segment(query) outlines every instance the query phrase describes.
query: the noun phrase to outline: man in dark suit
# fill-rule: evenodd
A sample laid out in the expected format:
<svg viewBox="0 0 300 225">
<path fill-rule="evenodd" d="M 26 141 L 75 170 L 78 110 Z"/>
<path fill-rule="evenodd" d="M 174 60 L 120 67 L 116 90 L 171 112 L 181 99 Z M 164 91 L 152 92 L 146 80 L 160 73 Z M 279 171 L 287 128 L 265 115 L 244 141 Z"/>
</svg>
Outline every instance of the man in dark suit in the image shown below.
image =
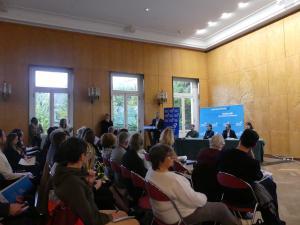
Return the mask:
<svg viewBox="0 0 300 225">
<path fill-rule="evenodd" d="M 226 128 L 223 132 L 222 135 L 224 139 L 231 138 L 237 139 L 237 137 L 234 130 L 231 129 L 231 125 L 228 123 L 227 125 L 226 123 Z"/>
<path fill-rule="evenodd" d="M 152 142 L 153 145 L 159 142 L 160 135 L 162 131 L 164 128 L 164 120 L 160 118 L 159 112 L 156 112 L 155 117 L 152 121 L 151 125 L 149 126 L 153 126 L 156 128 L 153 131 L 153 137 L 152 135 L 153 144 Z"/>
<path fill-rule="evenodd" d="M 108 128 L 113 126 L 113 123 L 110 117 L 110 114 L 106 113 L 105 115 L 105 119 L 101 121 L 100 125 L 101 127 L 101 134 L 99 135 L 105 134 L 103 133 L 108 133 Z"/>
<path fill-rule="evenodd" d="M 204 139 L 208 139 L 213 137 L 214 135 L 214 131 L 212 130 L 212 126 L 213 125 L 209 124 L 207 125 L 207 129 L 203 138 Z"/>
</svg>

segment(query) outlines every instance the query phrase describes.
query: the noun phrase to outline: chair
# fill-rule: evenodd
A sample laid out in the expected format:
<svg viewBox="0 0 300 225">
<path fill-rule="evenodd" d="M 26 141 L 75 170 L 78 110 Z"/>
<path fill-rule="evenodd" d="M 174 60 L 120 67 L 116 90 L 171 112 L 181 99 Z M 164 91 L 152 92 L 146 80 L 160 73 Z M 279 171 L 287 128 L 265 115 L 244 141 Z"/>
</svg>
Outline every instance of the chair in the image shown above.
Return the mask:
<svg viewBox="0 0 300 225">
<path fill-rule="evenodd" d="M 143 189 L 145 192 L 146 190 L 146 183 L 145 179 L 138 174 L 132 171 L 131 172 L 131 178 L 132 182 L 135 187 Z M 148 195 L 143 195 L 138 201 L 138 206 L 143 209 L 151 209 L 151 207 L 149 197 Z"/>
<path fill-rule="evenodd" d="M 71 210 L 67 205 L 62 202 L 61 202 L 55 206 L 49 214 L 49 217 L 47 221 L 46 225 L 84 225 L 81 219 L 73 212 Z"/>
<path fill-rule="evenodd" d="M 150 198 L 156 201 L 165 202 L 169 202 L 171 203 L 178 214 L 180 218 L 180 220 L 175 224 L 178 225 L 187 225 L 183 220 L 183 219 L 175 203 L 165 194 L 157 187 L 152 183 L 148 181 L 147 180 L 146 185 L 147 192 Z M 156 218 L 154 214 L 154 218 L 152 224 L 157 225 L 170 225 L 163 222 L 157 218 Z"/>
<path fill-rule="evenodd" d="M 173 167 L 174 171 L 181 173 L 184 173 L 189 174 L 190 173 L 182 164 L 177 161 L 174 161 L 174 163 Z"/>
<path fill-rule="evenodd" d="M 120 165 L 116 162 L 111 160 L 110 162 L 111 168 L 115 173 L 121 174 L 121 169 Z"/>
<path fill-rule="evenodd" d="M 124 179 L 131 179 L 131 172 L 123 165 L 120 166 L 121 172 L 121 174 Z"/>
<path fill-rule="evenodd" d="M 244 213 L 252 213 L 253 215 L 251 220 L 251 224 L 254 224 L 255 218 L 256 213 L 258 205 L 258 201 L 254 192 L 250 184 L 238 178 L 233 175 L 223 172 L 219 172 L 217 175 L 217 179 L 219 183 L 224 189 L 224 190 L 221 201 L 226 204 L 228 208 L 232 210 L 236 216 L 238 215 L 240 219 L 243 219 L 241 212 Z M 251 199 L 252 200 L 247 199 L 247 201 L 243 201 L 242 194 L 247 194 Z M 228 196 L 229 194 L 234 195 L 234 199 L 232 197 Z"/>
</svg>

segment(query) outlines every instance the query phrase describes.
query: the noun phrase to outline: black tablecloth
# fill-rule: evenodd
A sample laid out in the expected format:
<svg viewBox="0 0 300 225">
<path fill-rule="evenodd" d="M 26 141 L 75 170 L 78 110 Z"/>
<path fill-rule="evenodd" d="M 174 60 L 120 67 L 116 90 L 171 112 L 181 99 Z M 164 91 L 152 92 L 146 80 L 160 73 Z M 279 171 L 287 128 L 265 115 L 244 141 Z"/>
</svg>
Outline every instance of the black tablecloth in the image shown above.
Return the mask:
<svg viewBox="0 0 300 225">
<path fill-rule="evenodd" d="M 186 155 L 187 156 L 189 160 L 196 160 L 198 153 L 202 150 L 209 147 L 209 140 L 197 139 L 193 139 L 177 138 L 175 141 L 174 147 L 176 152 L 178 156 Z M 261 162 L 263 162 L 264 146 L 265 144 L 263 140 L 259 140 L 257 144 L 253 150 L 255 157 L 255 158 Z M 236 148 L 239 142 L 239 140 L 225 140 L 225 149 Z"/>
</svg>

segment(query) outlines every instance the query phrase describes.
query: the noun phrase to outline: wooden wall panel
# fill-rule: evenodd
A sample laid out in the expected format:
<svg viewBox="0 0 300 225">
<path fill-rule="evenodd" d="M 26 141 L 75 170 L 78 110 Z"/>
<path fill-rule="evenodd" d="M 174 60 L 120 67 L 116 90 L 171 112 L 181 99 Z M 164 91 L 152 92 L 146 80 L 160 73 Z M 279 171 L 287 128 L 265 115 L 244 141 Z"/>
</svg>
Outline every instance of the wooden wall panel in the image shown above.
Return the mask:
<svg viewBox="0 0 300 225">
<path fill-rule="evenodd" d="M 166 106 L 172 106 L 172 76 L 187 77 L 201 79 L 201 95 L 200 102 L 201 106 L 207 106 L 208 100 L 207 65 L 206 54 L 197 51 L 166 46 L 109 38 L 36 27 L 0 22 L 0 83 L 6 80 L 13 84 L 13 94 L 7 102 L 0 101 L 0 127 L 8 131 L 16 127 L 22 128 L 26 135 L 29 121 L 28 96 L 29 65 L 37 65 L 72 68 L 74 72 L 74 128 L 76 129 L 84 125 L 95 128 L 105 113 L 110 111 L 110 84 L 109 75 L 111 71 L 144 74 L 145 94 L 145 124 L 150 123 L 156 110 L 163 114 L 162 106 L 158 105 L 155 100 L 158 90 L 167 90 L 169 100 Z M 93 84 L 101 88 L 100 101 L 96 101 L 93 105 L 89 102 L 87 95 L 87 88 Z"/>
<path fill-rule="evenodd" d="M 245 110 L 245 120 L 253 122 L 255 128 L 262 138 L 266 139 L 266 153 L 278 155 L 287 155 L 296 157 L 300 157 L 300 148 L 298 144 L 300 129 L 299 117 L 300 109 L 300 20 L 300 14 L 299 12 L 272 24 L 214 50 L 207 54 L 208 67 L 209 105 L 222 105 L 231 103 L 244 104 Z"/>
</svg>

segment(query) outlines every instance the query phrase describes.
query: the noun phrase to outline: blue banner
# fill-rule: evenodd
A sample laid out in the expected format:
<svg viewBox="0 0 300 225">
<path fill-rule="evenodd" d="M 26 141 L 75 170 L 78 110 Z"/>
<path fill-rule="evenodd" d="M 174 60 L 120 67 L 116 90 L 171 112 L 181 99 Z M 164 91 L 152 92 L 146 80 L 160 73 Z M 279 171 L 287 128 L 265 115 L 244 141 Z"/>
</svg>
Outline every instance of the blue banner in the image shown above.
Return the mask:
<svg viewBox="0 0 300 225">
<path fill-rule="evenodd" d="M 206 129 L 207 124 L 211 123 L 213 128 L 212 128 L 216 135 L 217 134 L 222 134 L 223 130 L 224 130 L 227 123 L 231 123 L 231 129 L 234 130 L 238 138 L 240 137 L 244 129 L 244 110 L 243 105 L 233 105 L 231 106 L 222 106 L 218 107 L 202 108 L 200 110 L 200 135 L 201 139 L 204 136 Z"/>
<path fill-rule="evenodd" d="M 178 107 L 174 107 L 170 108 L 164 108 L 164 127 L 170 127 L 172 128 L 174 132 L 174 136 L 177 137 L 179 136 L 179 124 L 180 108 Z"/>
</svg>

